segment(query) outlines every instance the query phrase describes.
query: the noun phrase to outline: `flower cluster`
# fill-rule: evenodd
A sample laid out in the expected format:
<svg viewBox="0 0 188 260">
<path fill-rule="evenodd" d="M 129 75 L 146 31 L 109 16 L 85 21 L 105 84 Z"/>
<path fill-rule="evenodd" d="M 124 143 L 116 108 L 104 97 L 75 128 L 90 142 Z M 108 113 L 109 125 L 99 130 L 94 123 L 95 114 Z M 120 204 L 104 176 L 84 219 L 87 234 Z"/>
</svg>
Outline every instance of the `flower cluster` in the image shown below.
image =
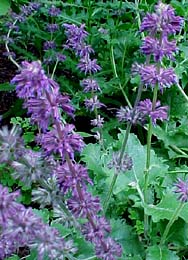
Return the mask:
<svg viewBox="0 0 188 260">
<path fill-rule="evenodd" d="M 188 200 L 188 184 L 187 182 L 182 180 L 183 179 L 178 178 L 178 180 L 176 184 L 175 183 L 176 188 L 175 193 L 178 193 L 179 195 L 179 200 L 183 202 L 187 202 Z"/>
<path fill-rule="evenodd" d="M 112 260 L 121 255 L 121 246 L 107 236 L 110 230 L 106 220 L 98 215 L 101 211 L 100 199 L 91 195 L 87 190 L 87 183 L 92 184 L 92 182 L 88 176 L 87 171 L 84 166 L 76 163 L 74 159 L 75 152 L 80 152 L 82 149 L 84 144 L 81 136 L 74 132 L 74 126 L 70 124 L 63 124 L 61 120 L 60 105 L 66 113 L 72 114 L 73 110 L 67 98 L 62 98 L 59 92 L 59 87 L 57 83 L 47 77 L 44 72 L 39 61 L 36 61 L 31 63 L 23 62 L 21 72 L 13 78 L 12 82 L 16 85 L 16 91 L 19 97 L 24 98 L 24 106 L 27 107 L 33 122 L 37 123 L 41 131 L 37 138 L 38 143 L 41 145 L 47 158 L 56 154 L 60 155 L 60 159 L 55 162 L 53 172 L 57 177 L 59 188 L 63 195 L 68 196 L 67 204 L 68 208 L 76 218 L 81 217 L 86 219 L 86 221 L 82 228 L 85 238 L 95 245 L 96 252 L 96 256 L 105 260 L 111 259 Z M 14 167 L 19 167 L 19 165 L 15 165 Z"/>
<path fill-rule="evenodd" d="M 183 21 L 181 17 L 175 15 L 174 9 L 170 5 L 164 4 L 160 0 L 156 7 L 156 13 L 148 13 L 143 20 L 141 24 L 141 31 L 145 31 L 149 34 L 144 38 L 143 44 L 141 48 L 142 52 L 146 55 L 153 55 L 154 61 L 158 63 L 158 65 L 154 65 L 154 64 L 142 66 L 138 69 L 141 76 L 141 79 L 144 85 L 154 87 L 157 83 L 162 92 L 164 88 L 169 87 L 177 82 L 176 76 L 172 68 L 160 68 L 159 63 L 164 57 L 174 60 L 174 53 L 177 51 L 176 42 L 175 40 L 169 40 L 170 35 L 180 31 Z"/>
<path fill-rule="evenodd" d="M 83 91 L 86 93 L 91 93 L 91 98 L 87 98 L 85 101 L 85 105 L 87 109 L 91 111 L 95 111 L 104 105 L 98 100 L 98 95 L 97 97 L 96 92 L 100 92 L 101 90 L 99 85 L 96 79 L 94 79 L 92 74 L 94 74 L 101 70 L 101 67 L 97 64 L 97 60 L 95 59 L 91 59 L 89 55 L 94 53 L 94 51 L 91 46 L 86 44 L 86 39 L 88 35 L 87 31 L 85 29 L 85 25 L 83 24 L 79 27 L 75 25 L 65 24 L 64 25 L 65 29 L 65 33 L 67 37 L 67 39 L 65 47 L 68 49 L 72 49 L 75 53 L 80 59 L 78 66 L 77 66 L 80 71 L 85 73 L 85 75 L 89 73 L 89 77 L 81 81 L 81 86 L 83 87 Z M 100 128 L 103 126 L 104 119 L 102 118 L 99 119 L 97 115 L 96 114 L 96 119 L 92 120 L 91 124 Z"/>
<path fill-rule="evenodd" d="M 61 259 L 63 260 L 66 255 L 70 253 L 74 253 L 76 249 L 73 246 L 72 241 L 65 241 L 60 235 L 56 229 L 50 227 L 42 222 L 41 218 L 38 217 L 33 213 L 31 208 L 26 208 L 21 204 L 15 201 L 19 195 L 19 192 L 17 191 L 9 193 L 7 188 L 0 185 L 0 226 L 1 230 L 0 237 L 0 259 L 4 259 L 9 256 L 13 253 L 20 247 L 29 245 L 31 249 L 32 248 L 37 249 L 38 253 L 38 259 L 41 260 L 47 255 L 52 259 Z"/>
<path fill-rule="evenodd" d="M 131 109 L 126 106 L 127 107 L 122 107 L 118 110 L 117 115 L 118 120 L 121 122 L 123 121 L 130 122 L 133 124 L 137 124 L 139 123 L 142 125 L 147 122 L 147 117 L 151 118 L 153 125 L 156 125 L 156 121 L 159 120 L 163 121 L 168 119 L 168 113 L 167 115 L 168 107 L 166 106 L 161 106 L 161 105 L 160 101 L 157 101 L 154 109 L 150 99 L 145 99 L 147 100 L 140 101 L 136 107 L 137 108 Z"/>
<path fill-rule="evenodd" d="M 145 31 L 149 34 L 145 38 L 141 47 L 141 51 L 148 57 L 153 57 L 153 63 L 149 64 L 134 64 L 132 70 L 133 74 L 139 74 L 141 79 L 141 83 L 146 87 L 150 86 L 153 90 L 157 88 L 162 94 L 165 88 L 170 88 L 172 85 L 177 83 L 177 78 L 173 68 L 166 68 L 161 66 L 162 62 L 161 62 L 164 58 L 174 60 L 174 54 L 177 50 L 176 41 L 171 39 L 171 34 L 175 34 L 176 32 L 180 31 L 183 21 L 181 17 L 175 15 L 174 9 L 169 5 L 163 4 L 160 0 L 156 6 L 156 12 L 151 14 L 149 13 L 145 16 L 141 24 L 141 32 Z M 152 101 L 148 99 L 141 101 L 132 109 L 127 107 L 123 107 L 117 112 L 117 116 L 120 121 L 128 121 L 132 124 L 140 123 L 142 124 L 146 122 L 146 118 L 149 117 L 151 118 L 153 124 L 156 125 L 156 120 L 167 120 L 168 117 L 167 114 L 168 109 L 167 106 L 161 106 L 160 101 L 155 100 L 156 98 Z"/>
</svg>

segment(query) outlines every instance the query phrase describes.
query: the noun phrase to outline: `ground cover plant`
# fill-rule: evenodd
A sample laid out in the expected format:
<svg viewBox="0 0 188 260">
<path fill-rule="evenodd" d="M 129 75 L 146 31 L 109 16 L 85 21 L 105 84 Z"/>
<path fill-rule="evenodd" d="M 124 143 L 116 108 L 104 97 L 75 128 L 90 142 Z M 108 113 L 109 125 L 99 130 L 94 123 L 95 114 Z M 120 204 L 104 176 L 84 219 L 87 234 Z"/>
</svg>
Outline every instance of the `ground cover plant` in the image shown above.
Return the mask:
<svg viewBox="0 0 188 260">
<path fill-rule="evenodd" d="M 3 0 L 0 6 L 1 11 L 0 28 L 2 37 L 0 43 L 4 53 L 4 60 L 8 60 L 14 65 L 13 70 L 14 75 L 9 82 L 6 78 L 0 85 L 0 92 L 15 96 L 14 102 L 1 116 L 0 149 L 0 259 L 14 260 L 23 259 L 116 260 L 125 260 L 188 259 L 188 182 L 187 178 L 188 140 L 188 124 L 187 67 L 188 63 L 187 40 L 187 28 L 188 4 L 184 1 L 90 1 L 31 1 L 21 0 L 9 1 Z"/>
</svg>

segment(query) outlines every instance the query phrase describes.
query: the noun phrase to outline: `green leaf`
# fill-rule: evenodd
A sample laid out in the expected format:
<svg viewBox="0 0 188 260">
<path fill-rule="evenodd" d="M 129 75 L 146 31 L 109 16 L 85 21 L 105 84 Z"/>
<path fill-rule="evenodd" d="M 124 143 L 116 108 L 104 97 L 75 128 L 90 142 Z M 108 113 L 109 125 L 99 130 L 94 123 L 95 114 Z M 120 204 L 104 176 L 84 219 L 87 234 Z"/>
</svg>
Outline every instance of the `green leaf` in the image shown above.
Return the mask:
<svg viewBox="0 0 188 260">
<path fill-rule="evenodd" d="M 102 167 L 101 158 L 102 153 L 101 152 L 101 148 L 99 144 L 88 144 L 84 149 L 82 153 L 83 158 L 82 159 L 87 165 L 89 169 L 94 171 L 96 173 L 104 175 L 105 174 Z"/>
<path fill-rule="evenodd" d="M 156 205 L 152 205 L 150 204 L 145 207 L 145 211 L 147 215 L 151 215 L 153 222 L 158 222 L 163 219 L 166 219 L 170 220 L 174 213 L 174 212 L 180 204 L 181 203 L 177 198 L 174 193 L 169 191 L 162 199 L 160 203 Z M 179 217 L 181 217 L 187 224 L 188 222 L 188 217 L 187 219 L 188 213 L 188 203 L 185 203 L 185 205 L 181 212 L 179 213 Z"/>
<path fill-rule="evenodd" d="M 52 227 L 56 228 L 59 232 L 61 235 L 61 236 L 65 237 L 71 234 L 72 233 L 72 229 L 71 231 L 70 228 L 67 227 L 62 225 L 63 224 L 57 223 L 54 221 L 52 221 L 50 225 Z"/>
<path fill-rule="evenodd" d="M 166 259 L 172 260 L 176 260 L 181 259 L 174 253 L 176 252 L 171 251 L 166 247 L 164 247 L 162 248 L 156 245 L 154 246 L 152 246 L 147 249 L 147 253 L 146 260 L 168 260 Z"/>
<path fill-rule="evenodd" d="M 5 15 L 8 11 L 10 8 L 10 1 L 8 0 L 1 0 L 0 3 L 0 15 Z"/>
<path fill-rule="evenodd" d="M 111 220 L 112 231 L 111 233 L 115 240 L 123 246 L 124 250 L 126 253 L 126 255 L 139 256 L 137 255 L 143 256 L 144 252 L 144 248 L 142 244 L 140 242 L 132 227 L 120 220 L 113 220 L 115 219 Z"/>
<path fill-rule="evenodd" d="M 144 174 L 146 158 L 146 146 L 143 146 L 138 139 L 136 135 L 130 133 L 127 145 L 126 151 L 133 161 L 133 169 L 130 171 L 125 172 L 127 173 L 120 173 L 118 176 L 117 181 L 114 188 L 114 194 L 116 194 L 124 190 L 128 190 L 131 184 L 131 183 L 136 181 L 135 176 L 136 176 L 139 181 L 140 186 L 143 187 L 144 183 Z M 149 183 L 152 184 L 156 182 L 158 175 L 161 179 L 167 171 L 168 167 L 160 157 L 159 159 L 153 150 L 151 150 L 151 161 L 150 168 Z M 121 147 L 125 133 L 125 131 L 121 131 L 121 133 L 119 136 L 119 140 L 117 143 L 119 149 Z"/>
<path fill-rule="evenodd" d="M 49 221 L 49 217 L 50 213 L 49 213 L 48 209 L 44 209 L 40 210 L 36 209 L 33 209 L 33 212 L 37 215 L 42 218 L 44 222 L 48 223 Z"/>
<path fill-rule="evenodd" d="M 15 90 L 15 87 L 9 83 L 1 83 L 0 86 L 0 91 L 10 91 Z"/>
<path fill-rule="evenodd" d="M 13 256 L 7 258 L 4 260 L 19 260 L 20 259 L 17 255 L 13 255 Z"/>
</svg>

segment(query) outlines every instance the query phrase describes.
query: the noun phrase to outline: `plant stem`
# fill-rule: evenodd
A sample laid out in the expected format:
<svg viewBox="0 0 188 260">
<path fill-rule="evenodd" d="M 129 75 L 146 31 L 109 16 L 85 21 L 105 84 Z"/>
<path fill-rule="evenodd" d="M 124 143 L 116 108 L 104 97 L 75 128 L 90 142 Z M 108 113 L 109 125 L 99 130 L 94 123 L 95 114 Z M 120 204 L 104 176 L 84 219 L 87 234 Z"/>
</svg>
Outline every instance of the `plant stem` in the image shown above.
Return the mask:
<svg viewBox="0 0 188 260">
<path fill-rule="evenodd" d="M 113 177 L 112 181 L 110 185 L 110 188 L 106 197 L 105 201 L 103 205 L 104 211 L 104 213 L 106 213 L 109 203 L 110 200 L 112 195 L 114 186 L 116 182 L 118 176 L 118 172 L 116 172 Z"/>
<path fill-rule="evenodd" d="M 126 147 L 128 139 L 132 125 L 132 122 L 128 122 L 125 135 L 124 138 L 122 148 L 121 146 L 120 156 L 118 161 L 118 165 L 121 165 L 122 159 L 125 152 Z M 104 211 L 105 213 L 108 207 L 109 202 L 112 195 L 114 186 L 116 182 L 118 174 L 119 173 L 115 172 L 111 183 L 110 185 L 110 189 L 109 190 L 106 198 L 103 205 L 104 209 Z M 143 85 L 141 84 L 138 89 L 138 91 L 134 106 L 133 111 L 133 118 L 136 110 L 136 108 L 141 97 L 141 94 L 143 89 Z"/>
<path fill-rule="evenodd" d="M 161 246 L 163 246 L 166 240 L 168 234 L 172 225 L 179 215 L 179 214 L 183 208 L 185 204 L 182 201 L 175 211 L 167 225 L 163 234 L 161 238 L 160 245 Z"/>
<path fill-rule="evenodd" d="M 117 72 L 115 61 L 114 54 L 113 46 L 111 43 L 110 50 L 110 55 L 112 67 L 115 78 L 118 79 L 118 83 L 120 90 L 121 90 L 124 97 L 130 109 L 131 107 L 132 109 L 132 106 L 127 96 L 127 95 L 124 90 L 122 86 L 118 75 Z"/>
<path fill-rule="evenodd" d="M 153 127 L 152 120 L 150 117 L 149 122 L 147 137 L 147 151 L 146 160 L 146 164 L 144 172 L 144 197 L 145 203 L 148 203 L 148 190 L 149 172 L 150 168 L 151 154 L 151 148 L 152 130 Z M 149 220 L 148 215 L 144 214 L 144 229 L 145 237 L 147 237 L 147 235 L 149 228 Z M 156 85 L 154 89 L 153 95 L 152 106 L 152 111 L 154 111 L 156 104 L 157 99 L 158 85 Z"/>
<path fill-rule="evenodd" d="M 19 64 L 13 59 L 12 55 L 9 55 L 8 57 L 15 66 L 19 69 L 21 68 Z M 10 50 L 8 44 L 8 40 L 7 40 L 5 42 L 5 47 L 8 53 L 10 53 Z M 12 30 L 12 29 L 9 29 L 8 33 L 7 34 L 7 39 L 11 36 L 10 35 L 10 34 Z M 14 24 L 15 26 L 18 20 L 15 20 L 12 26 L 14 27 Z"/>
<path fill-rule="evenodd" d="M 188 101 L 188 97 L 182 88 L 179 84 L 180 83 L 175 84 L 177 85 L 178 89 L 184 97 L 186 100 L 187 101 Z"/>
</svg>

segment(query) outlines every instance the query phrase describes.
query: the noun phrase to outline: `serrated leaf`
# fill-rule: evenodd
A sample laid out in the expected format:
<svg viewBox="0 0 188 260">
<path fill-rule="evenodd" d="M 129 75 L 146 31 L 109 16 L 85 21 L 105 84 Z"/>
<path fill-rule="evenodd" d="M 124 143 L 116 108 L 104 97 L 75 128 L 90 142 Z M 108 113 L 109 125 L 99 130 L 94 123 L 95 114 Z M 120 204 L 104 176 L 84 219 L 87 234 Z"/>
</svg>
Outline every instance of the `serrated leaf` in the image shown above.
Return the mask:
<svg viewBox="0 0 188 260">
<path fill-rule="evenodd" d="M 176 260 L 180 259 L 176 254 L 174 251 L 170 251 L 167 247 L 164 247 L 162 248 L 156 245 L 154 246 L 152 246 L 147 249 L 147 253 L 146 260 Z"/>
<path fill-rule="evenodd" d="M 72 232 L 70 229 L 65 226 L 62 225 L 62 224 L 54 222 L 53 220 L 50 225 L 52 227 L 56 228 L 59 232 L 61 235 L 62 236 L 64 237 L 70 235 Z"/>
<path fill-rule="evenodd" d="M 39 210 L 37 209 L 33 209 L 33 212 L 37 215 L 42 218 L 44 222 L 48 223 L 49 221 L 49 211 L 46 209 Z"/>
</svg>

